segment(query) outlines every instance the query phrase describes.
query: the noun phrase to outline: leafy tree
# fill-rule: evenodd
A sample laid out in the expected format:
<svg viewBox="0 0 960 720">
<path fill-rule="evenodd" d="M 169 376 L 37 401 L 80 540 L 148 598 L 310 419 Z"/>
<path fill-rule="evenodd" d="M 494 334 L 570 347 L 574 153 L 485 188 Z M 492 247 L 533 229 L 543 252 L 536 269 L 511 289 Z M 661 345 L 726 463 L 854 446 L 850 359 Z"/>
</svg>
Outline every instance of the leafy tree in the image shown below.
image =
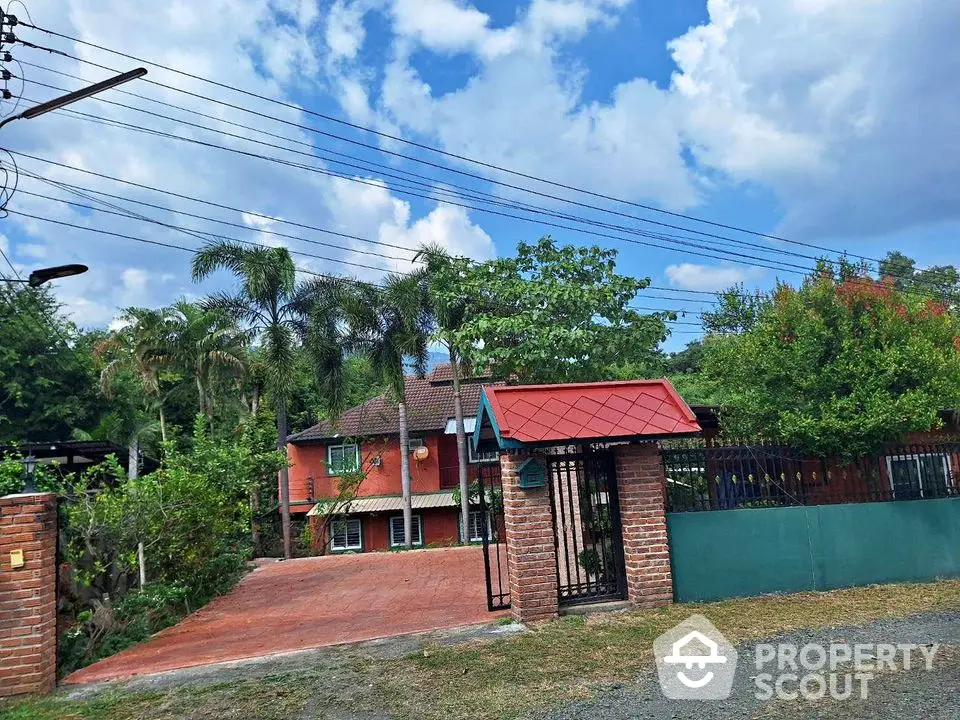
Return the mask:
<svg viewBox="0 0 960 720">
<path fill-rule="evenodd" d="M 414 275 L 389 275 L 381 286 L 342 280 L 319 281 L 312 296 L 325 298 L 315 303 L 315 311 L 324 319 L 312 322 L 309 342 L 316 345 L 315 353 L 322 358 L 323 376 L 335 417 L 343 407 L 343 361 L 345 356 L 358 355 L 366 359 L 374 376 L 392 395 L 398 405 L 405 546 L 412 546 L 412 531 L 411 482 L 408 451 L 409 439 L 405 397 L 405 374 L 409 362 L 419 376 L 425 375 L 428 358 L 427 350 L 431 329 L 430 300 L 421 277 Z"/>
<path fill-rule="evenodd" d="M 74 429 L 94 426 L 102 409 L 91 357 L 92 348 L 85 335 L 63 316 L 51 292 L 45 288 L 21 288 L 5 282 L 0 287 L 0 442 L 62 440 L 72 436 Z"/>
<path fill-rule="evenodd" d="M 934 266 L 919 271 L 913 259 L 898 251 L 892 251 L 887 253 L 879 268 L 881 277 L 888 277 L 898 289 L 910 292 L 920 292 L 934 297 L 941 296 L 955 304 L 960 297 L 960 273 L 954 265 Z"/>
<path fill-rule="evenodd" d="M 890 277 L 875 281 L 862 268 L 845 264 L 837 270 L 823 262 L 797 289 L 780 284 L 770 298 L 760 301 L 756 322 L 742 333 L 710 336 L 705 343 L 705 376 L 716 383 L 724 408 L 724 427 L 735 433 L 748 436 L 777 436 L 803 450 L 822 455 L 853 457 L 873 453 L 884 443 L 900 440 L 906 432 L 927 430 L 938 425 L 938 409 L 960 403 L 960 323 L 943 301 L 901 291 Z"/>
<path fill-rule="evenodd" d="M 168 315 L 166 309 L 156 310 L 130 307 L 121 316 L 122 328 L 96 344 L 94 352 L 96 358 L 105 363 L 100 374 L 100 389 L 107 398 L 112 398 L 115 384 L 124 373 L 132 374 L 138 379 L 151 410 L 155 410 L 158 416 L 162 440 L 166 442 L 166 425 L 159 378 L 167 350 L 167 329 Z M 130 474 L 136 474 L 136 465 L 139 454 L 139 436 L 142 429 L 147 426 L 138 415 L 138 409 L 130 408 L 130 413 L 119 419 L 124 429 L 124 434 L 130 449 Z"/>
<path fill-rule="evenodd" d="M 185 374 L 192 377 L 197 389 L 200 412 L 212 419 L 214 402 L 213 389 L 226 373 L 238 381 L 246 373 L 247 335 L 237 327 L 235 320 L 225 313 L 181 300 L 168 309 L 169 316 L 164 341 L 168 361 Z"/>
<path fill-rule="evenodd" d="M 224 241 L 215 241 L 204 246 L 193 258 L 192 273 L 194 281 L 202 280 L 218 270 L 227 270 L 240 282 L 235 294 L 217 293 L 208 297 L 204 304 L 205 309 L 223 313 L 231 317 L 245 329 L 260 348 L 259 358 L 267 388 L 273 396 L 276 411 L 277 449 L 285 454 L 288 431 L 287 408 L 296 368 L 297 348 L 308 335 L 310 319 L 315 313 L 314 304 L 310 297 L 317 285 L 311 283 L 297 283 L 295 264 L 286 248 L 251 247 Z M 280 497 L 283 531 L 284 557 L 292 558 L 288 467 L 284 465 L 280 470 Z M 322 332 L 316 332 L 305 346 L 310 351 L 326 347 Z"/>
<path fill-rule="evenodd" d="M 466 543 L 470 536 L 470 499 L 468 469 L 469 460 L 465 428 L 460 378 L 463 367 L 462 356 L 454 334 L 464 328 L 467 309 L 463 296 L 446 292 L 442 284 L 450 275 L 453 269 L 453 258 L 439 245 L 426 245 L 414 258 L 425 261 L 426 270 L 421 274 L 426 285 L 434 327 L 434 338 L 447 347 L 453 386 L 455 427 L 458 459 L 458 495 L 461 508 L 461 536 Z"/>
<path fill-rule="evenodd" d="M 760 292 L 748 293 L 742 284 L 737 284 L 718 295 L 717 309 L 713 311 L 706 311 L 702 313 L 702 322 L 704 330 L 708 333 L 736 333 L 748 331 L 755 326 L 766 300 L 765 294 Z"/>
<path fill-rule="evenodd" d="M 534 244 L 519 243 L 515 258 L 501 258 L 477 264 L 463 258 L 454 258 L 435 284 L 440 302 L 454 306 L 463 303 L 465 321 L 448 335 L 470 366 L 491 368 L 499 378 L 545 383 L 601 380 L 619 376 L 619 366 L 644 367 L 659 360 L 657 346 L 668 334 L 664 322 L 672 313 L 643 315 L 627 307 L 640 289 L 646 288 L 650 281 L 616 274 L 616 251 L 592 247 L 558 246 L 549 236 Z"/>
</svg>

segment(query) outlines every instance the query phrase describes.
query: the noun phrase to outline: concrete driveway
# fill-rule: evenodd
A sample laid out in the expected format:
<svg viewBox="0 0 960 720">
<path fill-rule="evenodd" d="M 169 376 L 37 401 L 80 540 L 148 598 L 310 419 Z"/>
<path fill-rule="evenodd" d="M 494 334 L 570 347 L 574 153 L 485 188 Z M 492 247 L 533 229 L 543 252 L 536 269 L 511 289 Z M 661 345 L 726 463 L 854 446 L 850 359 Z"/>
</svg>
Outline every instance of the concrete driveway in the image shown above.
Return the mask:
<svg viewBox="0 0 960 720">
<path fill-rule="evenodd" d="M 78 684 L 120 679 L 206 664 L 493 621 L 501 614 L 487 612 L 482 552 L 478 546 L 404 552 L 330 556 L 269 563 L 248 574 L 235 589 L 145 642 L 69 675 L 64 682 Z"/>
</svg>

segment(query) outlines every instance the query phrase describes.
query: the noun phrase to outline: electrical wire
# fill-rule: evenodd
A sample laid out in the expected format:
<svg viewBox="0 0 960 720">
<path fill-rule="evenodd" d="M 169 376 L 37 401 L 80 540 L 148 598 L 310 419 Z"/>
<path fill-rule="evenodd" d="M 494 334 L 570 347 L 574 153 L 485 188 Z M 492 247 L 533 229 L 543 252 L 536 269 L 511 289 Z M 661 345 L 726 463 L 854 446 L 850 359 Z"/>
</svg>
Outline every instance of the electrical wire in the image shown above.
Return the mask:
<svg viewBox="0 0 960 720">
<path fill-rule="evenodd" d="M 687 214 L 674 212 L 538 177 L 446 151 L 347 121 L 287 102 L 235 87 L 61 33 L 26 23 L 21 23 L 32 29 L 169 71 L 190 78 L 328 121 L 373 134 L 383 138 L 429 151 L 489 169 L 606 200 L 698 223 L 790 244 L 798 245 L 834 254 L 841 254 L 876 263 L 883 262 L 879 259 L 856 255 L 836 249 L 708 220 Z M 261 117 L 370 149 L 380 153 L 391 155 L 439 169 L 566 203 L 570 203 L 598 211 L 624 215 L 632 219 L 699 234 L 705 234 L 692 228 L 660 223 L 651 219 L 618 213 L 610 209 L 584 204 L 571 199 L 543 193 L 527 187 L 510 184 L 493 178 L 430 162 L 417 157 L 331 133 L 309 126 L 163 83 L 147 78 L 144 82 Z M 35 49 L 52 52 L 79 62 L 113 72 L 119 72 L 115 69 L 59 50 L 29 44 Z"/>
</svg>

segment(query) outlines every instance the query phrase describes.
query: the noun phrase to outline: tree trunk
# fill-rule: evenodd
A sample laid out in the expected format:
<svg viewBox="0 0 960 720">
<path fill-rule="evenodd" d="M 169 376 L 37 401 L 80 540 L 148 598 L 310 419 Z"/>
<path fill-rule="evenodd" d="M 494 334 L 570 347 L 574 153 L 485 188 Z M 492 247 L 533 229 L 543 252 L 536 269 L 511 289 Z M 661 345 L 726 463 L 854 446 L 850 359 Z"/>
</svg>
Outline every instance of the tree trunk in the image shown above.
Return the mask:
<svg viewBox="0 0 960 720">
<path fill-rule="evenodd" d="M 260 522 L 258 518 L 260 510 L 260 491 L 258 486 L 250 489 L 251 525 L 251 535 L 253 554 L 254 558 L 263 556 Z"/>
<path fill-rule="evenodd" d="M 260 387 L 259 383 L 254 383 L 252 391 L 252 394 L 250 406 L 250 411 L 252 415 L 256 416 L 258 413 L 260 401 Z"/>
<path fill-rule="evenodd" d="M 470 509 L 468 463 L 469 459 L 464 422 L 457 354 L 451 346 L 449 354 L 450 356 L 454 395 L 454 404 L 456 431 L 456 438 L 458 457 L 459 484 L 461 499 L 461 539 L 463 543 L 470 543 Z"/>
<path fill-rule="evenodd" d="M 130 438 L 128 445 L 128 475 L 129 479 L 135 479 L 138 477 L 139 465 L 139 437 L 135 435 Z"/>
<path fill-rule="evenodd" d="M 147 582 L 145 559 L 145 549 L 144 544 L 142 541 L 138 543 L 138 554 L 139 576 L 139 583 L 140 591 L 142 592 Z"/>
<path fill-rule="evenodd" d="M 162 442 L 167 443 L 166 426 L 165 415 L 163 407 L 161 402 L 159 409 L 159 417 L 161 436 Z"/>
<path fill-rule="evenodd" d="M 198 392 L 199 400 L 199 405 L 200 413 L 205 415 L 207 414 L 206 409 L 205 393 L 203 385 L 199 373 L 195 377 Z"/>
<path fill-rule="evenodd" d="M 279 489 L 282 518 L 282 528 L 284 555 L 285 559 L 292 559 L 290 503 L 289 478 L 288 468 L 285 462 L 279 473 Z M 276 403 L 278 437 L 277 442 L 277 447 L 286 459 L 287 453 L 286 441 L 287 433 L 287 421 L 285 400 L 280 396 Z"/>
<path fill-rule="evenodd" d="M 137 478 L 139 473 L 139 439 L 135 434 L 131 439 L 128 446 L 128 477 L 132 480 Z M 137 550 L 139 573 L 139 586 L 141 593 L 146 583 L 146 569 L 144 543 L 139 540 Z"/>
<path fill-rule="evenodd" d="M 407 422 L 406 406 L 404 402 L 399 402 L 398 406 L 401 455 L 401 478 L 403 513 L 404 535 L 404 545 L 408 548 L 412 547 L 412 509 L 411 482 L 409 458 L 409 436 Z"/>
</svg>

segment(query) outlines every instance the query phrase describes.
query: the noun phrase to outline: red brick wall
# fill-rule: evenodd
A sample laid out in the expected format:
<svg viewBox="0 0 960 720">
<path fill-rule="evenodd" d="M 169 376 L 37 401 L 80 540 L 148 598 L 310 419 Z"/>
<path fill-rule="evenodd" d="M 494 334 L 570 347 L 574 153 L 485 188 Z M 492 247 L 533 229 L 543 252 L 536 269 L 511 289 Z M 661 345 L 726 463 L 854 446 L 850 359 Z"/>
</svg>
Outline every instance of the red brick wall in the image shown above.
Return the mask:
<svg viewBox="0 0 960 720">
<path fill-rule="evenodd" d="M 300 501 L 306 504 L 292 507 L 292 511 L 307 512 L 312 506 L 305 501 L 337 497 L 337 477 L 328 475 L 326 469 L 326 446 L 319 444 L 288 445 L 288 453 L 291 463 L 289 470 L 291 503 Z M 361 483 L 358 495 L 364 497 L 401 494 L 401 460 L 399 440 L 395 438 L 383 438 L 366 441 L 361 444 L 361 459 L 367 476 Z M 440 444 L 442 436 L 429 434 L 423 438 L 429 453 L 428 458 L 420 462 L 411 456 L 410 465 L 412 493 L 435 492 L 439 490 Z M 373 458 L 380 456 L 380 465 L 373 465 Z"/>
<path fill-rule="evenodd" d="M 0 697 L 37 692 L 48 692 L 54 688 L 56 679 L 56 551 L 57 519 L 56 495 L 47 493 L 0 497 Z M 11 550 L 23 550 L 25 564 L 19 568 L 11 568 Z"/>
<path fill-rule="evenodd" d="M 673 591 L 665 513 L 663 472 L 658 448 L 655 443 L 623 445 L 616 448 L 616 471 L 622 522 L 623 543 L 627 578 L 628 598 L 639 608 L 659 607 L 673 602 Z"/>
<path fill-rule="evenodd" d="M 457 544 L 459 537 L 459 517 L 455 508 L 437 508 L 439 509 L 414 510 L 414 514 L 422 517 L 424 541 L 427 545 Z M 399 511 L 395 513 L 367 513 L 351 516 L 361 520 L 364 546 L 364 552 L 384 551 L 390 549 L 389 534 L 389 518 L 403 513 Z M 327 551 L 327 538 L 322 529 L 321 518 L 311 516 L 312 548 L 319 552 Z"/>
<path fill-rule="evenodd" d="M 548 485 L 535 489 L 520 489 L 518 471 L 521 464 L 526 460 L 525 456 L 504 454 L 500 457 L 508 565 L 509 569 L 512 613 L 518 622 L 531 622 L 555 618 L 558 611 L 556 554 L 554 540 L 553 520 Z"/>
</svg>

